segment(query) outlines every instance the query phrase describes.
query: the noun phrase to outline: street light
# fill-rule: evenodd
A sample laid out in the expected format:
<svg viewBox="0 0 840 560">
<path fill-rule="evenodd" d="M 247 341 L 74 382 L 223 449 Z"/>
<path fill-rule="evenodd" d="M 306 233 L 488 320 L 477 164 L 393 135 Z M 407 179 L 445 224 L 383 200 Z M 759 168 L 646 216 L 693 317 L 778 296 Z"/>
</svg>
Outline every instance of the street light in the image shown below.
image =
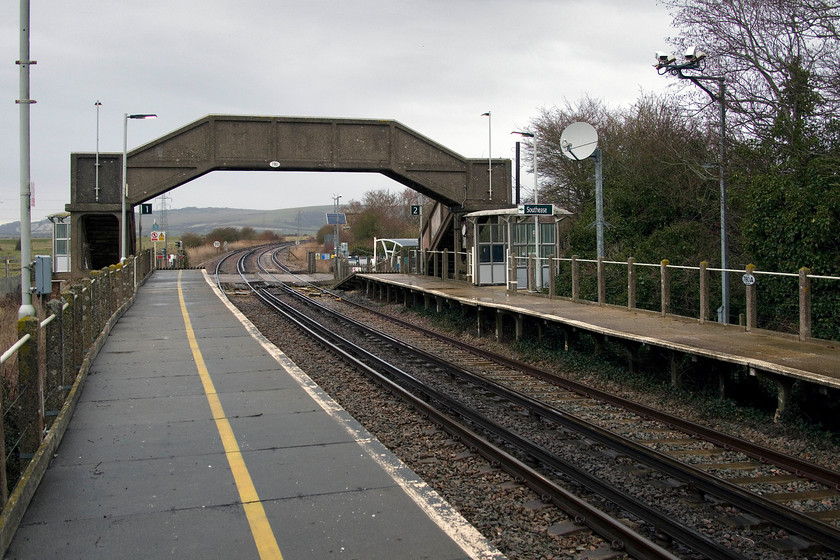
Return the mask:
<svg viewBox="0 0 840 560">
<path fill-rule="evenodd" d="M 725 166 L 726 158 L 725 77 L 721 76 L 710 76 L 702 74 L 702 64 L 706 57 L 705 53 L 694 46 L 687 48 L 684 54 L 685 62 L 681 64 L 676 64 L 676 56 L 660 51 L 655 54 L 658 63 L 654 65 L 660 75 L 669 74 L 683 80 L 689 80 L 708 94 L 713 101 L 719 103 L 720 139 L 719 149 L 720 199 L 722 292 L 722 312 L 721 321 L 724 325 L 729 323 L 730 305 L 728 255 L 727 210 Z M 705 85 L 704 81 L 718 82 L 718 92 L 716 93 Z M 685 74 L 686 71 L 697 72 Z"/>
<path fill-rule="evenodd" d="M 95 103 L 96 111 L 96 142 L 95 165 L 95 199 L 97 203 L 99 200 L 99 193 L 100 189 L 99 180 L 100 163 L 99 156 L 99 139 L 100 117 L 100 108 L 102 104 L 98 99 Z"/>
<path fill-rule="evenodd" d="M 492 148 L 492 127 L 491 125 L 492 121 L 491 111 L 484 112 L 480 115 L 488 117 L 488 170 L 489 192 L 489 199 L 492 200 L 492 154 L 491 156 Z"/>
<path fill-rule="evenodd" d="M 126 212 L 126 201 L 128 193 L 127 170 L 127 125 L 129 119 L 143 119 L 156 118 L 157 114 L 132 114 L 124 113 L 124 136 L 122 166 L 122 183 L 121 210 L 120 239 L 120 262 L 124 263 L 127 257 L 127 235 Z"/>
</svg>

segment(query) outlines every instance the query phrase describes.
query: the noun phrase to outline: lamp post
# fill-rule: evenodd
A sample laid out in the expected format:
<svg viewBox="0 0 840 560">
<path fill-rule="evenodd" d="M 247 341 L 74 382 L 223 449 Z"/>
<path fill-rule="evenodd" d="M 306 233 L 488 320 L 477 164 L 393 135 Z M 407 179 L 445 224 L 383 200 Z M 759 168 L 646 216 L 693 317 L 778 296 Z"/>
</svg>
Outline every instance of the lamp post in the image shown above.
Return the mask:
<svg viewBox="0 0 840 560">
<path fill-rule="evenodd" d="M 334 204 L 335 221 L 334 236 L 334 252 L 336 261 L 334 262 L 338 263 L 339 255 L 339 221 L 338 217 L 339 209 L 339 201 L 342 196 L 337 194 L 333 196 Z"/>
<path fill-rule="evenodd" d="M 536 133 L 525 132 L 521 131 L 514 131 L 510 134 L 515 134 L 522 137 L 531 138 L 533 142 L 533 164 L 534 190 L 533 194 L 534 198 L 534 204 L 538 204 L 538 176 L 537 172 L 538 166 L 538 142 Z M 535 215 L 535 251 L 537 259 L 538 267 L 542 272 L 540 264 L 541 251 L 540 242 L 540 226 L 539 215 Z M 542 274 L 538 274 L 538 287 L 542 287 Z"/>
<path fill-rule="evenodd" d="M 30 9 L 29 0 L 20 0 L 20 34 L 19 38 L 20 58 L 17 62 L 19 66 L 19 98 L 15 101 L 19 105 L 20 141 L 20 231 L 21 251 L 20 255 L 21 279 L 21 304 L 18 311 L 18 319 L 36 315 L 36 310 L 32 303 L 31 282 L 31 208 L 30 165 L 31 161 L 30 140 L 30 105 L 36 102 L 30 98 L 30 66 L 36 62 L 30 59 Z"/>
<path fill-rule="evenodd" d="M 99 139 L 100 117 L 100 108 L 102 104 L 98 99 L 95 103 L 96 111 L 96 141 L 95 164 L 95 200 L 99 202 L 99 193 L 100 189 L 99 180 L 100 163 L 99 158 Z"/>
<path fill-rule="evenodd" d="M 488 170 L 489 192 L 489 199 L 492 200 L 492 131 L 492 125 L 491 127 L 492 120 L 491 111 L 488 111 L 480 115 L 488 117 Z"/>
<path fill-rule="evenodd" d="M 719 154 L 720 216 L 720 228 L 722 283 L 722 306 L 721 323 L 729 324 L 730 306 L 728 247 L 727 206 L 725 166 L 726 162 L 726 114 L 725 97 L 726 93 L 725 76 L 710 76 L 702 74 L 702 63 L 707 55 L 695 47 L 689 47 L 684 54 L 685 62 L 681 64 L 676 64 L 676 59 L 673 55 L 662 52 L 656 52 L 657 65 L 653 65 L 661 76 L 668 74 L 684 80 L 689 80 L 708 94 L 713 102 L 719 102 L 719 121 L 720 131 Z M 717 94 L 703 83 L 710 81 L 718 83 Z M 698 73 L 684 73 L 687 71 L 697 71 Z"/>
<path fill-rule="evenodd" d="M 124 263 L 127 257 L 127 234 L 126 211 L 126 201 L 128 192 L 127 171 L 127 127 L 129 119 L 139 119 L 156 118 L 157 114 L 132 114 L 124 113 L 124 136 L 122 166 L 122 184 L 121 207 L 120 242 L 120 262 Z"/>
</svg>

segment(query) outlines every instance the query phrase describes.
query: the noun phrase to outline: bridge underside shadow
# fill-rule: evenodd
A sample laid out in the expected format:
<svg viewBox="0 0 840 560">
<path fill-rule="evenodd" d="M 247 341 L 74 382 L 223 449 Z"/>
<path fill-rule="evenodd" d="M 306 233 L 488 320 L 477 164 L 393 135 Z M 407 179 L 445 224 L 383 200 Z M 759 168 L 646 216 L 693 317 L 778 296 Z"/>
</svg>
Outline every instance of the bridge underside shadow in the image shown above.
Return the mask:
<svg viewBox="0 0 840 560">
<path fill-rule="evenodd" d="M 455 214 L 511 206 L 511 162 L 507 159 L 488 160 L 467 159 L 395 121 L 377 120 L 209 115 L 127 153 L 126 205 L 129 209 L 212 171 L 269 171 L 357 172 L 380 173 L 433 199 Z M 99 177 L 97 190 L 95 153 L 72 153 L 71 158 L 71 203 L 65 207 L 71 213 L 72 259 L 74 273 L 99 268 L 118 261 L 121 211 L 122 154 L 99 154 Z M 129 252 L 134 253 L 134 211 L 128 212 Z"/>
</svg>

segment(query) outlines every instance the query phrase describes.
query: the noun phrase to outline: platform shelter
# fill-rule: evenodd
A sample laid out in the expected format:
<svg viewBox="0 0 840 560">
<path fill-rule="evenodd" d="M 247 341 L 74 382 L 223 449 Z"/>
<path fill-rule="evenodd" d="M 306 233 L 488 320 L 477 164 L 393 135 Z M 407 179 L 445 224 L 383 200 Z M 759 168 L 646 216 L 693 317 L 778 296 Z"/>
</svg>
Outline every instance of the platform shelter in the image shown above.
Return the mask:
<svg viewBox="0 0 840 560">
<path fill-rule="evenodd" d="M 473 285 L 504 285 L 515 282 L 518 288 L 527 288 L 529 260 L 533 257 L 536 264 L 535 283 L 537 290 L 548 285 L 549 271 L 549 258 L 560 254 L 561 230 L 563 221 L 572 214 L 568 211 L 550 204 L 527 204 L 512 208 L 476 211 L 464 215 L 461 230 L 464 248 L 468 252 Z"/>
</svg>

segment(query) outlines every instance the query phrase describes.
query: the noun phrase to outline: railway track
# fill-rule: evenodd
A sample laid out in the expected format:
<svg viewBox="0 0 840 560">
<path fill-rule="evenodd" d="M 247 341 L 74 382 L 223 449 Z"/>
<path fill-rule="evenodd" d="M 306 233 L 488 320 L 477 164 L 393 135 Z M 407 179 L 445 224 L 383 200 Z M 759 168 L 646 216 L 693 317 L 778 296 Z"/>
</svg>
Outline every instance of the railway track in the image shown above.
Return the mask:
<svg viewBox="0 0 840 560">
<path fill-rule="evenodd" d="M 301 307 L 313 308 L 312 295 L 296 295 L 288 286 L 272 290 L 251 286 L 260 297 L 315 332 L 319 321 L 330 325 L 320 330 L 322 345 L 343 349 L 347 361 L 364 363 L 375 372 L 388 371 L 394 392 L 412 391 L 421 394 L 419 408 L 434 403 L 458 419 L 443 421 L 444 412 L 430 412 L 451 431 L 467 430 L 458 436 L 503 468 L 525 480 L 546 499 L 558 505 L 637 557 L 692 557 L 727 558 L 784 556 L 794 553 L 822 554 L 832 558 L 840 549 L 836 519 L 838 474 L 623 400 L 612 395 L 572 383 L 522 363 L 477 349 L 435 333 L 418 331 L 415 326 L 358 306 L 348 313 L 345 302 L 320 297 L 326 302 L 314 306 L 322 319 L 304 318 Z M 680 521 L 679 509 L 708 510 L 709 526 L 700 528 L 687 527 Z M 748 543 L 779 532 L 768 527 L 781 527 L 789 538 L 766 539 L 760 555 Z M 568 484 L 599 506 L 589 510 L 561 487 Z M 245 278 L 248 258 L 258 264 L 262 257 L 255 253 L 239 259 L 238 267 Z M 371 330 L 347 315 L 364 315 L 363 323 L 378 322 L 380 331 Z M 629 517 L 640 526 L 639 532 L 621 533 Z M 371 356 L 363 347 L 397 361 L 400 367 Z M 658 550 L 653 541 L 664 537 L 670 550 Z M 541 464 L 540 472 L 522 470 L 532 464 Z M 730 534 L 725 543 L 708 535 Z M 271 260 L 275 268 L 282 268 L 275 252 Z M 818 502 L 820 507 L 810 511 L 805 506 Z M 341 317 L 332 308 L 341 305 Z M 609 479 L 625 479 L 623 485 Z"/>
</svg>

